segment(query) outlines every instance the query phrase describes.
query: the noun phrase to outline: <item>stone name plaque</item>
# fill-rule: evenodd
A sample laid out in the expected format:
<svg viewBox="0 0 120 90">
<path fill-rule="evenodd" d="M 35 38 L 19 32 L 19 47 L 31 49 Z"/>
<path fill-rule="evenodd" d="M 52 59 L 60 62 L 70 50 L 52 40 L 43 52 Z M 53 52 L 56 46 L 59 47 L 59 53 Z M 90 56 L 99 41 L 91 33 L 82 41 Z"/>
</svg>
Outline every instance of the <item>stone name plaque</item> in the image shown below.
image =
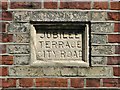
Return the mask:
<svg viewBox="0 0 120 90">
<path fill-rule="evenodd" d="M 43 23 L 38 23 L 31 25 L 31 65 L 36 66 L 88 66 L 89 64 L 87 58 L 88 60 L 88 51 L 89 53 L 88 46 L 88 36 L 87 25 L 85 24 L 69 23 L 61 23 L 45 22 Z"/>
</svg>

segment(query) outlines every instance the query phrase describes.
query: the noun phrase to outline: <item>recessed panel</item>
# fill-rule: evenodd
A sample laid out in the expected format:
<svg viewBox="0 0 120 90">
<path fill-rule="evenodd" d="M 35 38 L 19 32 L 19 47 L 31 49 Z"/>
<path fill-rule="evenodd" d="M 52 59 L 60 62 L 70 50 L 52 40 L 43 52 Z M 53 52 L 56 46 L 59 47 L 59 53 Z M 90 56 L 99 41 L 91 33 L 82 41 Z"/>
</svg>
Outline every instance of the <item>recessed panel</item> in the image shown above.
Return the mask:
<svg viewBox="0 0 120 90">
<path fill-rule="evenodd" d="M 31 60 L 31 64 L 35 66 L 35 65 L 38 66 L 88 66 L 87 60 L 88 58 L 88 49 L 87 44 L 88 46 L 87 33 L 88 33 L 86 30 L 87 25 L 84 24 L 84 25 L 69 23 L 41 23 L 37 24 L 31 25 Z"/>
<path fill-rule="evenodd" d="M 36 46 L 37 50 L 36 49 L 37 53 L 36 54 L 37 60 L 69 60 L 67 61 L 72 60 L 82 60 L 82 33 L 74 31 L 67 30 L 69 31 L 66 32 L 62 31 L 62 32 L 60 31 L 55 30 L 57 31 L 55 31 L 46 30 L 42 31 L 36 34 L 36 44 L 37 42 Z"/>
</svg>

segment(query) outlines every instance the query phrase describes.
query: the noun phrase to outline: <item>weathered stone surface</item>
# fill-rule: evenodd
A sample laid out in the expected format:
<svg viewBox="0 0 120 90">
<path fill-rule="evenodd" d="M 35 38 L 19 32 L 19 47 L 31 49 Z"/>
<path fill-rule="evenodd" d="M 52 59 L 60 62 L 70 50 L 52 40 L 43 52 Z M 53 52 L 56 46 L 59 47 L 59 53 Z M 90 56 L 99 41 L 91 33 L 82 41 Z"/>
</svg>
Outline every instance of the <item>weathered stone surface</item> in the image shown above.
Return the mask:
<svg viewBox="0 0 120 90">
<path fill-rule="evenodd" d="M 28 65 L 30 61 L 30 56 L 22 56 L 18 55 L 20 56 L 14 56 L 14 64 L 17 65 Z"/>
<path fill-rule="evenodd" d="M 33 66 L 76 66 L 87 67 L 89 65 L 87 61 L 89 60 L 87 56 L 88 56 L 89 45 L 83 47 L 83 42 L 86 44 L 88 41 L 89 43 L 89 39 L 86 40 L 86 42 L 83 41 L 84 39 L 87 34 L 88 36 L 88 32 L 90 31 L 84 31 L 87 33 L 82 33 L 78 31 L 78 28 L 76 32 L 76 28 L 81 26 L 80 30 L 84 30 L 84 26 L 82 29 L 82 27 L 79 23 L 78 26 L 74 26 L 74 23 L 69 24 L 67 25 L 67 23 L 62 23 L 64 24 L 58 23 L 60 24 L 53 23 L 52 25 L 52 23 L 48 25 L 48 24 L 41 23 L 41 25 L 43 25 L 47 28 L 43 28 L 43 26 L 40 30 L 38 25 L 31 25 L 31 33 L 30 31 L 31 39 L 31 63 L 29 63 Z M 62 29 L 59 27 L 64 27 L 67 26 L 67 29 L 66 28 L 62 28 Z M 83 48 L 85 48 L 85 51 L 83 51 Z M 82 54 L 86 54 L 83 56 L 82 58 Z M 55 28 L 55 24 L 58 26 L 56 27 Z M 84 58 L 85 60 L 81 59 Z M 74 28 L 75 30 L 73 30 Z M 86 30 L 88 30 L 87 28 Z M 60 29 L 62 30 L 59 30 Z"/>
<path fill-rule="evenodd" d="M 114 23 L 92 23 L 91 27 L 91 31 L 94 32 L 100 33 L 101 32 L 105 33 L 108 32 L 114 32 Z"/>
<path fill-rule="evenodd" d="M 53 33 L 52 31 L 48 33 L 51 33 L 51 37 L 47 38 L 46 36 L 44 37 L 41 36 L 46 35 L 48 34 L 38 33 L 37 33 L 36 37 L 36 41 L 33 42 L 36 43 L 36 55 L 37 60 L 57 60 L 61 61 L 66 59 L 66 60 L 70 61 L 68 60 L 83 60 L 81 59 L 82 53 L 82 35 L 77 33 L 77 39 L 75 35 L 76 35 L 75 32 L 71 32 L 71 34 L 72 38 L 69 38 L 69 33 L 61 34 L 60 34 L 56 32 L 57 34 L 56 33 L 57 37 L 55 38 L 54 39 L 55 34 L 54 36 L 54 31 Z M 58 45 L 62 43 L 62 46 Z M 66 38 L 64 38 L 64 37 L 65 34 Z M 62 35 L 64 36 L 62 38 Z M 46 33 L 47 33 L 47 32 L 43 32 Z M 52 36 L 53 34 L 53 38 Z M 33 46 L 34 48 L 34 45 Z"/>
<path fill-rule="evenodd" d="M 18 66 L 14 67 L 10 67 L 10 70 L 9 75 L 12 76 L 60 76 L 60 69 L 59 68 L 51 67 L 45 67 L 47 68 L 43 67 L 45 68 L 41 67 L 37 67 L 23 66 Z"/>
<path fill-rule="evenodd" d="M 116 53 L 115 52 L 115 46 L 92 46 L 92 52 L 90 52 L 94 55 L 95 53 L 95 55 L 98 54 L 107 54 L 108 55 Z"/>
<path fill-rule="evenodd" d="M 45 76 L 60 76 L 60 69 L 55 67 L 47 67 L 49 68 L 44 68 L 43 71 Z"/>
<path fill-rule="evenodd" d="M 112 67 L 96 67 L 82 68 L 83 67 L 77 68 L 70 68 L 66 67 L 62 68 L 58 67 L 54 68 L 49 67 L 45 68 L 46 67 L 42 68 L 44 67 L 38 67 L 22 66 L 11 66 L 9 69 L 9 75 L 12 76 L 21 76 L 19 77 L 23 76 L 27 76 L 25 77 L 30 76 L 34 76 L 32 77 L 37 76 L 69 76 L 67 77 L 74 76 L 78 76 L 91 77 L 89 76 L 93 77 L 98 76 L 98 77 L 103 76 L 107 76 L 105 77 L 112 76 L 113 74 Z M 49 72 L 48 70 L 49 70 L 50 70 Z M 47 74 L 47 70 L 48 72 Z"/>
<path fill-rule="evenodd" d="M 21 76 L 19 77 L 24 76 L 44 76 L 43 69 L 43 68 L 38 67 L 40 68 L 36 67 L 38 68 L 26 66 L 19 66 L 13 67 L 15 66 L 11 67 L 10 66 L 9 75 L 12 76 Z"/>
<path fill-rule="evenodd" d="M 76 76 L 78 73 L 78 68 L 61 68 L 61 75 L 64 76 Z"/>
<path fill-rule="evenodd" d="M 31 19 L 33 21 L 88 21 L 90 13 L 89 12 L 85 12 L 73 11 L 38 11 L 36 12 L 32 12 Z"/>
<path fill-rule="evenodd" d="M 98 66 L 99 65 L 106 65 L 107 63 L 107 57 L 92 57 L 91 59 L 92 63 L 91 61 L 92 65 Z"/>
<path fill-rule="evenodd" d="M 26 11 L 14 11 L 13 14 L 14 21 L 21 22 L 26 22 L 30 21 L 31 13 L 32 12 Z"/>
<path fill-rule="evenodd" d="M 97 21 L 106 21 L 107 19 L 107 12 L 92 12 L 92 20 Z"/>
<path fill-rule="evenodd" d="M 91 38 L 91 42 L 93 43 L 102 44 L 107 42 L 107 36 L 105 35 L 92 35 Z"/>
<path fill-rule="evenodd" d="M 20 32 L 25 33 L 29 32 L 30 28 L 30 24 L 28 23 L 11 23 L 9 24 L 8 25 L 7 29 L 8 31 L 9 32 L 13 32 L 11 33 Z"/>
<path fill-rule="evenodd" d="M 7 45 L 7 53 L 14 54 L 28 54 L 30 52 L 29 48 L 30 50 L 29 45 Z"/>
<path fill-rule="evenodd" d="M 30 41 L 30 35 L 28 34 L 14 34 L 13 41 L 13 42 L 20 43 L 29 43 Z"/>
<path fill-rule="evenodd" d="M 78 76 L 84 76 L 93 77 L 98 76 L 96 77 L 105 76 L 107 77 L 108 76 L 112 76 L 113 74 L 112 67 L 90 67 L 88 68 L 79 68 L 78 71 Z"/>
</svg>

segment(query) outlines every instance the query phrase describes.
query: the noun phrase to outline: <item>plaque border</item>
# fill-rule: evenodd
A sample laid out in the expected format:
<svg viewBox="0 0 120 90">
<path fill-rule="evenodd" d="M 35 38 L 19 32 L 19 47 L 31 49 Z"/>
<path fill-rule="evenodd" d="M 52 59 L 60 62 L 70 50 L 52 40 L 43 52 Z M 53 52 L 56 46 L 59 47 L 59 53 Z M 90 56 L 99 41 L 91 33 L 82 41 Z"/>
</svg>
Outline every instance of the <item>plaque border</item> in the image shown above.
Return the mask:
<svg viewBox="0 0 120 90">
<path fill-rule="evenodd" d="M 31 49 L 30 58 L 30 65 L 36 67 L 40 66 L 42 67 L 55 66 L 59 67 L 63 66 L 76 67 L 87 67 L 91 66 L 91 23 L 89 21 L 81 22 L 77 22 L 78 23 L 81 25 L 82 24 L 86 25 L 85 30 L 85 47 L 87 47 L 85 50 L 84 54 L 85 56 L 85 61 L 58 61 L 52 60 L 48 61 L 44 61 L 40 60 L 42 61 L 36 59 L 36 49 L 35 51 L 36 41 L 35 43 L 36 39 L 36 30 L 34 26 L 35 23 L 39 23 L 40 22 L 31 21 L 30 24 L 31 22 L 30 29 L 31 27 L 30 34 L 30 45 Z M 54 21 L 54 23 L 56 22 L 60 22 L 58 21 Z M 75 23 L 77 23 L 75 22 L 77 21 L 73 22 L 72 20 L 72 23 Z M 62 21 L 61 23 L 66 23 Z M 45 21 L 40 21 L 43 22 L 45 23 Z M 52 21 L 49 22 L 52 23 Z"/>
</svg>

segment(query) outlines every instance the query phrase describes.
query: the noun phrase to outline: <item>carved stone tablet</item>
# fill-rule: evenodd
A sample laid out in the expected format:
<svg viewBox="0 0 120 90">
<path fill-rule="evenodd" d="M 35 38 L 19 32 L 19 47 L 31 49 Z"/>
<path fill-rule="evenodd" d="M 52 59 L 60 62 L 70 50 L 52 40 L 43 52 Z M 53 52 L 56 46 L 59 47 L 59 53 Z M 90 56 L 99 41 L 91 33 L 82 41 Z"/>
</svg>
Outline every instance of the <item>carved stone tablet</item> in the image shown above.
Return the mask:
<svg viewBox="0 0 120 90">
<path fill-rule="evenodd" d="M 88 60 L 89 58 L 89 45 L 88 47 L 89 41 L 88 28 L 87 24 L 74 23 L 60 22 L 62 23 L 49 22 L 39 23 L 31 25 L 31 65 L 36 66 L 89 66 Z"/>
</svg>

